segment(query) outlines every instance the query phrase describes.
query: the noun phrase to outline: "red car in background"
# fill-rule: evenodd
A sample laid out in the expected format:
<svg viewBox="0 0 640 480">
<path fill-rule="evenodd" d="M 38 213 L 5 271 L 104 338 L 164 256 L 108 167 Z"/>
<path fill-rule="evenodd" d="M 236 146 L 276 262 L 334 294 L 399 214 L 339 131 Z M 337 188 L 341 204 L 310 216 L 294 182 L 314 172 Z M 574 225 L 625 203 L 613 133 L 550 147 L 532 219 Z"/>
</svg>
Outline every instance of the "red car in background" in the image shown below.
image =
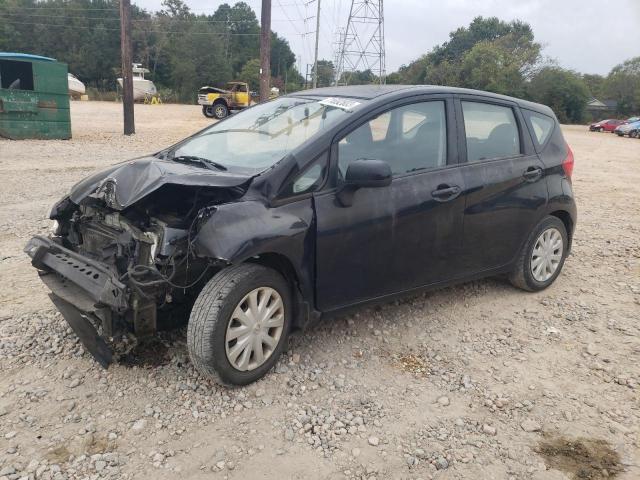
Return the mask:
<svg viewBox="0 0 640 480">
<path fill-rule="evenodd" d="M 595 131 L 604 132 L 602 131 L 612 132 L 619 126 L 625 123 L 625 120 L 610 119 L 606 119 L 600 121 L 596 123 L 592 123 L 589 127 L 589 131 Z"/>
</svg>

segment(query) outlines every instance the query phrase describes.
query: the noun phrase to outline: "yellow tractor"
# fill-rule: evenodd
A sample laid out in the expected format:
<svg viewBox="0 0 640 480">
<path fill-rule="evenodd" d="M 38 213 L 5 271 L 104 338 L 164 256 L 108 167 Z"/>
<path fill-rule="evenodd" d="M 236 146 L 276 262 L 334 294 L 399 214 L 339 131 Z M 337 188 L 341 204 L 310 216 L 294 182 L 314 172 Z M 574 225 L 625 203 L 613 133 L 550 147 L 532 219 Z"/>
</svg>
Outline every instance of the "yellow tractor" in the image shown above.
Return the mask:
<svg viewBox="0 0 640 480">
<path fill-rule="evenodd" d="M 222 119 L 229 115 L 229 112 L 233 110 L 240 110 L 249 106 L 251 101 L 251 98 L 247 82 L 228 82 L 224 89 L 208 86 L 202 87 L 198 93 L 198 104 L 202 105 L 202 112 L 208 118 Z"/>
</svg>

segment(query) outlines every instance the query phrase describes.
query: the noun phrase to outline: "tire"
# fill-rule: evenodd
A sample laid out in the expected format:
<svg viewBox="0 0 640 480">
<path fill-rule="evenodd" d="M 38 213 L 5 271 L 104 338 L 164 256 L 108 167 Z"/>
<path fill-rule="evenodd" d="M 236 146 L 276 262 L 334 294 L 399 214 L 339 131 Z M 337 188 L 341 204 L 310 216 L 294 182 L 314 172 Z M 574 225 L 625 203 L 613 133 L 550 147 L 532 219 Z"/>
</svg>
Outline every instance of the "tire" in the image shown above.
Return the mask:
<svg viewBox="0 0 640 480">
<path fill-rule="evenodd" d="M 229 113 L 229 110 L 227 106 L 224 102 L 217 102 L 219 103 L 214 103 L 213 107 L 214 117 L 219 120 L 227 117 Z"/>
<path fill-rule="evenodd" d="M 636 130 L 633 131 L 629 133 L 629 135 L 630 138 L 638 138 L 639 134 L 640 133 Z"/>
<path fill-rule="evenodd" d="M 196 300 L 189 319 L 187 335 L 187 345 L 190 358 L 196 369 L 205 376 L 223 385 L 245 385 L 253 382 L 264 376 L 274 365 L 286 347 L 292 317 L 291 287 L 279 273 L 272 269 L 256 264 L 246 263 L 225 268 L 214 276 L 205 286 Z M 258 331 L 263 339 L 265 330 L 269 335 L 277 333 L 274 326 L 257 330 L 252 325 L 247 332 L 237 337 L 250 339 L 244 344 L 253 346 L 248 360 L 254 359 L 254 366 L 243 371 L 236 367 L 228 352 L 232 352 L 234 347 L 240 344 L 237 339 L 227 340 L 227 334 L 232 329 L 244 329 L 245 325 L 238 322 L 235 312 L 244 305 L 250 308 L 245 299 L 255 290 L 274 291 L 278 294 L 268 298 L 265 307 L 272 305 L 271 301 L 278 296 L 282 302 L 282 319 L 282 326 L 276 343 L 271 348 L 260 340 L 260 351 L 270 350 L 262 363 L 258 363 L 252 336 Z M 235 362 L 239 363 L 247 347 L 236 358 Z"/>
<path fill-rule="evenodd" d="M 561 272 L 568 250 L 568 235 L 564 224 L 559 218 L 552 216 L 547 216 L 533 229 L 519 255 L 516 261 L 515 267 L 509 277 L 510 282 L 516 287 L 528 291 L 533 292 L 543 290 L 552 284 Z M 537 278 L 532 268 L 532 262 L 534 254 L 534 249 L 538 241 L 542 236 L 546 232 L 555 236 L 554 230 L 561 237 L 562 243 L 562 250 L 555 269 L 548 278 Z"/>
<path fill-rule="evenodd" d="M 598 130 L 598 132 L 602 133 L 604 130 L 603 126 L 602 128 L 601 126 Z"/>
<path fill-rule="evenodd" d="M 202 110 L 203 115 L 208 118 L 214 118 L 214 113 L 213 106 L 211 105 L 203 105 Z"/>
</svg>

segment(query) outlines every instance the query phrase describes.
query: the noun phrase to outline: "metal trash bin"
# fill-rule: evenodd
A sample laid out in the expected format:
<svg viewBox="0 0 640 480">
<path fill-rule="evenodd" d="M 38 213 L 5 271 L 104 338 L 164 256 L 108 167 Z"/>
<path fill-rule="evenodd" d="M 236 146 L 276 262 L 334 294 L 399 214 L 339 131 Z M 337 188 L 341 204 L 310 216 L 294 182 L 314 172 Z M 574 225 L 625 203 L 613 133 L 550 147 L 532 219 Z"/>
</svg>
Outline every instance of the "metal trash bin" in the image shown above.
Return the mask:
<svg viewBox="0 0 640 480">
<path fill-rule="evenodd" d="M 68 72 L 67 64 L 59 62 L 51 58 L 26 54 L 0 52 L 0 137 L 12 139 L 71 139 L 71 127 L 68 82 L 67 76 Z"/>
</svg>

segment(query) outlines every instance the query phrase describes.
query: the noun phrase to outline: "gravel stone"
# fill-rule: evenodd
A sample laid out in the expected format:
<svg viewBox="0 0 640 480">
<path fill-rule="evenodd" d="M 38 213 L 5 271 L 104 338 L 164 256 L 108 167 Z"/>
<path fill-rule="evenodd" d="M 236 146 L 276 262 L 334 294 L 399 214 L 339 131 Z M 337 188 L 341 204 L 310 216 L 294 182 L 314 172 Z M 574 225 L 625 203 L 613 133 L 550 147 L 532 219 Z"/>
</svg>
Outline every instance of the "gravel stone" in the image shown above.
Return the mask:
<svg viewBox="0 0 640 480">
<path fill-rule="evenodd" d="M 520 425 L 522 429 L 526 432 L 536 432 L 541 430 L 542 428 L 540 424 L 533 420 L 529 419 L 523 421 Z"/>
</svg>

